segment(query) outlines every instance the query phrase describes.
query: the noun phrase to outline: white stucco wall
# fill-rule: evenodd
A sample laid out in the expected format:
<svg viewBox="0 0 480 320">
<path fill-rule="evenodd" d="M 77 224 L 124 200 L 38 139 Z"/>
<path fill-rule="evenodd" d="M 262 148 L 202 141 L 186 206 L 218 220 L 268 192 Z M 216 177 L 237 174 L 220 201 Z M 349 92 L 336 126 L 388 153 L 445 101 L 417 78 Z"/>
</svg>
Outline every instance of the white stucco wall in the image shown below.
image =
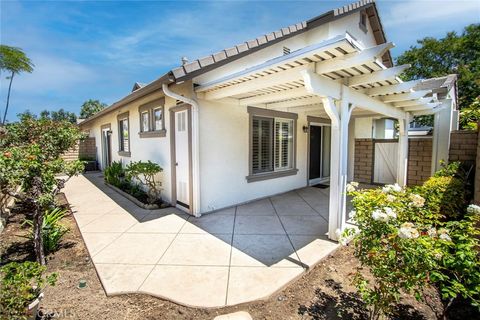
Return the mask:
<svg viewBox="0 0 480 320">
<path fill-rule="evenodd" d="M 202 213 L 226 207 L 267 196 L 306 186 L 307 182 L 307 134 L 302 131 L 302 126 L 307 124 L 306 115 L 299 115 L 297 122 L 296 142 L 297 146 L 297 157 L 296 162 L 298 171 L 296 175 L 249 183 L 245 180 L 249 170 L 249 115 L 246 107 L 224 103 L 200 100 L 200 141 L 201 207 Z"/>
<path fill-rule="evenodd" d="M 168 97 L 165 97 L 165 106 L 164 110 L 166 137 L 140 138 L 139 133 L 140 131 L 139 106 L 154 100 L 164 97 L 163 92 L 160 90 L 96 119 L 92 122 L 81 126 L 82 130 L 88 130 L 90 137 L 95 137 L 95 141 L 97 150 L 97 160 L 99 161 L 101 168 L 105 168 L 102 162 L 101 133 L 101 126 L 107 124 L 111 124 L 112 161 L 120 161 L 125 165 L 131 161 L 150 160 L 158 164 L 163 168 L 163 172 L 157 177 L 162 183 L 162 198 L 167 201 L 171 201 L 171 179 L 170 136 L 170 115 L 169 108 L 176 106 L 176 101 Z M 131 157 L 119 156 L 119 136 L 117 115 L 129 111 L 130 149 Z M 184 95 L 191 95 L 191 83 L 189 82 L 182 85 L 173 87 L 173 90 Z"/>
</svg>

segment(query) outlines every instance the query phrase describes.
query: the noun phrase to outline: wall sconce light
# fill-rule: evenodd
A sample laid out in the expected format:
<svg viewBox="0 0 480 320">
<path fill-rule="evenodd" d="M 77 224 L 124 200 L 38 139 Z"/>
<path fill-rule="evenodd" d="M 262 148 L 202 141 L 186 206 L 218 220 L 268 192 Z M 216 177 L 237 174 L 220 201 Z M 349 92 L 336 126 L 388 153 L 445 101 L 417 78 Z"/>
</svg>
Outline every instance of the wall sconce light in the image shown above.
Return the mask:
<svg viewBox="0 0 480 320">
<path fill-rule="evenodd" d="M 302 129 L 304 133 L 308 133 L 309 131 L 309 126 L 305 125 L 302 127 Z"/>
</svg>

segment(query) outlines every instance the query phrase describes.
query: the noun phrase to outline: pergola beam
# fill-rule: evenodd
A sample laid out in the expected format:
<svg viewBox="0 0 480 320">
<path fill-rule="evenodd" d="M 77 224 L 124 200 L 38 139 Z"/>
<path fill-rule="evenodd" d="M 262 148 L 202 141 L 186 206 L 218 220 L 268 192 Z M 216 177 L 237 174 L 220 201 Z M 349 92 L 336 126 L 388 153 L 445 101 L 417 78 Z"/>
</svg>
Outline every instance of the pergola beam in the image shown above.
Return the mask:
<svg viewBox="0 0 480 320">
<path fill-rule="evenodd" d="M 394 106 L 404 108 L 404 107 L 417 106 L 424 105 L 427 103 L 431 102 L 432 99 L 430 98 L 419 98 L 421 99 L 414 100 L 410 100 L 398 102 L 393 103 Z"/>
<path fill-rule="evenodd" d="M 287 90 L 283 90 L 283 91 L 260 95 L 252 97 L 240 99 L 239 100 L 240 105 L 246 106 L 280 101 L 288 99 L 292 99 L 297 98 L 308 95 L 308 92 L 303 87 Z"/>
<path fill-rule="evenodd" d="M 365 85 L 367 84 L 390 80 L 394 80 L 398 76 L 404 71 L 412 65 L 406 63 L 405 65 L 397 66 L 363 75 L 350 77 L 346 81 L 346 85 L 351 86 Z"/>
<path fill-rule="evenodd" d="M 414 88 L 414 87 L 420 83 L 420 80 L 414 80 L 412 81 L 404 82 L 396 84 L 386 86 L 382 86 L 369 89 L 365 90 L 365 93 L 371 96 L 376 96 L 380 95 L 393 94 L 398 93 L 407 92 Z"/>
<path fill-rule="evenodd" d="M 307 91 L 313 94 L 325 97 L 331 97 L 337 100 L 341 100 L 342 92 L 348 92 L 349 102 L 358 107 L 377 113 L 383 114 L 387 116 L 399 119 L 403 119 L 405 117 L 405 113 L 401 110 L 369 96 L 348 87 L 340 83 L 326 78 L 310 71 L 302 72 Z"/>
<path fill-rule="evenodd" d="M 298 67 L 268 75 L 258 78 L 223 88 L 211 91 L 205 93 L 205 99 L 210 100 L 215 100 L 244 93 L 258 90 L 286 83 L 300 80 L 301 76 L 300 72 L 308 69 L 313 67 L 312 63 Z"/>
<path fill-rule="evenodd" d="M 389 42 L 365 49 L 361 51 L 348 54 L 320 62 L 317 62 L 315 70 L 317 74 L 327 73 L 343 69 L 346 69 L 360 65 L 378 60 L 380 60 L 384 53 L 395 46 L 392 42 Z"/>
<path fill-rule="evenodd" d="M 427 94 L 431 92 L 430 90 L 420 90 L 422 91 L 417 91 L 408 93 L 394 94 L 381 97 L 379 98 L 384 102 L 388 102 L 386 103 L 393 102 L 397 102 L 409 100 L 413 100 L 418 99 L 423 97 Z"/>
<path fill-rule="evenodd" d="M 297 99 L 272 103 L 266 104 L 266 108 L 271 109 L 286 108 L 290 108 L 304 106 L 316 104 L 321 104 L 321 100 L 322 99 L 317 96 L 313 96 L 315 97 L 310 97 L 301 99 Z"/>
</svg>

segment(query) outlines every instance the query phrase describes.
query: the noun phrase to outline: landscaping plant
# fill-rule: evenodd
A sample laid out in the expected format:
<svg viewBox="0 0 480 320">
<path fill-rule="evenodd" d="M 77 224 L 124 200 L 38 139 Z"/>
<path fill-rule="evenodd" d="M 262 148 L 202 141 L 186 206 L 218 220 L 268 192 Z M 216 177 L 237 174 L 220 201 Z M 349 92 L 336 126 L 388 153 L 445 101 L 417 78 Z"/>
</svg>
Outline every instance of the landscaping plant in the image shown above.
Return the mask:
<svg viewBox="0 0 480 320">
<path fill-rule="evenodd" d="M 64 234 L 68 232 L 68 228 L 60 224 L 60 220 L 64 217 L 68 210 L 57 207 L 46 211 L 43 218 L 42 231 L 44 249 L 46 254 L 53 252 L 58 248 L 60 241 Z M 24 222 L 29 225 L 32 229 L 28 237 L 33 240 L 34 234 L 33 221 L 27 220 Z"/>
<path fill-rule="evenodd" d="M 45 276 L 44 273 L 47 268 L 36 262 L 27 261 L 22 263 L 12 262 L 4 266 L 0 270 L 1 279 L 0 294 L 0 319 L 27 319 L 28 315 L 27 309 L 29 304 L 33 302 L 37 298 L 47 285 L 54 286 L 58 275 L 54 273 Z"/>
<path fill-rule="evenodd" d="M 470 300 L 472 304 L 478 306 L 480 301 L 480 260 L 477 250 L 479 245 L 477 224 L 480 216 L 480 207 L 471 206 L 465 211 L 461 180 L 453 177 L 455 169 L 447 168 L 437 176 L 432 178 L 422 187 L 410 188 L 403 188 L 397 185 L 388 185 L 380 189 L 357 190 L 358 184 L 352 183 L 347 186 L 347 192 L 353 199 L 354 210 L 349 214 L 358 228 L 345 229 L 340 240 L 345 243 L 353 239 L 355 254 L 362 266 L 368 268 L 373 280 L 358 270 L 353 278 L 353 282 L 365 302 L 370 308 L 370 319 L 378 319 L 390 315 L 402 292 L 412 294 L 419 300 L 423 299 L 426 286 L 435 285 L 439 288 L 446 304 L 445 313 L 454 298 L 461 297 Z M 462 220 L 452 220 L 460 216 Z"/>
<path fill-rule="evenodd" d="M 128 164 L 125 171 L 126 175 L 129 179 L 134 179 L 142 185 L 147 188 L 147 192 L 148 198 L 147 200 L 149 204 L 153 204 L 159 200 L 160 191 L 161 183 L 156 180 L 156 175 L 164 170 L 159 166 L 159 165 L 148 160 L 147 162 L 140 161 L 136 162 L 132 162 Z"/>
<path fill-rule="evenodd" d="M 104 171 L 104 177 L 106 182 L 114 186 L 119 187 L 121 186 L 123 178 L 125 177 L 125 173 L 123 168 L 121 162 L 119 162 L 113 161 Z"/>
<path fill-rule="evenodd" d="M 79 161 L 66 162 L 61 157 L 64 153 L 76 145 L 84 136 L 76 125 L 65 121 L 55 121 L 48 119 L 36 119 L 29 114 L 20 115 L 20 121 L 7 125 L 7 131 L 0 139 L 0 192 L 9 195 L 22 203 L 28 213 L 32 214 L 33 228 L 33 241 L 36 258 L 38 263 L 45 265 L 45 253 L 42 234 L 44 214 L 47 209 L 55 206 L 55 198 L 70 177 L 83 171 L 83 163 Z"/>
</svg>

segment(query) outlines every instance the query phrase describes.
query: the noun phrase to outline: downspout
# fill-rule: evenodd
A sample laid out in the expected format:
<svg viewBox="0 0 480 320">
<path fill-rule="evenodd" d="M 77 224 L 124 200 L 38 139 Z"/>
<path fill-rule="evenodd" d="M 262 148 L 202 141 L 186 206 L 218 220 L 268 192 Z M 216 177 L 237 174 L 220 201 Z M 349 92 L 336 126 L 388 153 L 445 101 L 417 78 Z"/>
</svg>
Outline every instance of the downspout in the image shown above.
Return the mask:
<svg viewBox="0 0 480 320">
<path fill-rule="evenodd" d="M 177 100 L 181 101 L 192 106 L 192 144 L 193 180 L 193 197 L 192 212 L 195 217 L 201 217 L 200 208 L 200 186 L 199 163 L 200 156 L 199 147 L 199 119 L 198 112 L 199 106 L 196 100 L 187 98 L 174 92 L 170 90 L 168 84 L 163 83 L 162 88 L 165 95 Z"/>
</svg>

